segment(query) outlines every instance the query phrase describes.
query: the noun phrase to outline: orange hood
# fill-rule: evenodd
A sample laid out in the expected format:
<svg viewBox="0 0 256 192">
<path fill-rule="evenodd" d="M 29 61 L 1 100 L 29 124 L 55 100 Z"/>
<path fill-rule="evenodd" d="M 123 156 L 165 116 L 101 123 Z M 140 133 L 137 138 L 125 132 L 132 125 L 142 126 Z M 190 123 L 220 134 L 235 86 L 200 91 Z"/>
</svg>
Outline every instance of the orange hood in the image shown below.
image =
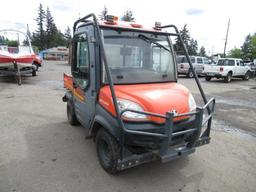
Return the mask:
<svg viewBox="0 0 256 192">
<path fill-rule="evenodd" d="M 156 84 L 147 84 L 125 85 L 115 85 L 114 87 L 116 94 L 117 98 L 129 100 L 134 102 L 140 105 L 145 111 L 165 115 L 169 111 L 175 110 L 178 113 L 185 113 L 189 111 L 189 106 L 188 101 L 189 97 L 189 93 L 188 89 L 181 85 L 177 83 L 160 83 Z M 99 98 L 99 103 L 107 110 L 114 115 L 116 114 L 114 108 L 113 104 L 110 90 L 109 86 L 105 86 L 101 88 Z M 154 119 L 159 122 L 164 120 L 163 119 L 159 121 L 159 117 Z M 154 118 L 149 118 L 153 120 Z"/>
</svg>

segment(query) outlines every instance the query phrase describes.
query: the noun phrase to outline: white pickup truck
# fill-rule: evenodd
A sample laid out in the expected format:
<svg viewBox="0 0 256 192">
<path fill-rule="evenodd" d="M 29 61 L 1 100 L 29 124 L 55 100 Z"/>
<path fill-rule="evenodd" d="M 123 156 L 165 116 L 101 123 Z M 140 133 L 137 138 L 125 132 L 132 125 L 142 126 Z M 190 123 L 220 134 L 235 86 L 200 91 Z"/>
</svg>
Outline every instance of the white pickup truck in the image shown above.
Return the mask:
<svg viewBox="0 0 256 192">
<path fill-rule="evenodd" d="M 218 79 L 220 78 L 224 79 L 224 81 L 228 83 L 231 82 L 233 76 L 234 77 L 243 78 L 244 80 L 248 80 L 250 77 L 250 68 L 244 64 L 243 60 L 242 59 L 232 58 L 222 58 L 218 60 L 217 65 L 209 65 L 205 66 L 204 70 L 205 76 L 206 81 L 210 81 L 214 77 Z"/>
</svg>

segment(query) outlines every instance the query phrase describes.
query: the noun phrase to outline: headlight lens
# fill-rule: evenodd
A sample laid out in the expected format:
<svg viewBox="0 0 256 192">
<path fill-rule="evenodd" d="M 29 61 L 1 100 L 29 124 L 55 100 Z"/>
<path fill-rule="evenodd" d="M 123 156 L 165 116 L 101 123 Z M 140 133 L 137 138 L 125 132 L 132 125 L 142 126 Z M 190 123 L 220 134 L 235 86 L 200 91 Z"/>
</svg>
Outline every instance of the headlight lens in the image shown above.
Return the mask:
<svg viewBox="0 0 256 192">
<path fill-rule="evenodd" d="M 189 102 L 188 100 L 189 104 L 189 110 L 192 111 L 196 110 L 196 103 L 192 94 L 190 92 L 189 97 Z"/>
<path fill-rule="evenodd" d="M 129 100 L 121 99 L 117 99 L 118 106 L 121 113 L 124 110 L 129 109 L 139 111 L 144 111 L 142 107 L 136 103 Z M 143 114 L 136 113 L 127 111 L 128 112 L 124 112 L 122 116 L 123 118 L 131 120 L 147 120 L 147 116 Z"/>
</svg>

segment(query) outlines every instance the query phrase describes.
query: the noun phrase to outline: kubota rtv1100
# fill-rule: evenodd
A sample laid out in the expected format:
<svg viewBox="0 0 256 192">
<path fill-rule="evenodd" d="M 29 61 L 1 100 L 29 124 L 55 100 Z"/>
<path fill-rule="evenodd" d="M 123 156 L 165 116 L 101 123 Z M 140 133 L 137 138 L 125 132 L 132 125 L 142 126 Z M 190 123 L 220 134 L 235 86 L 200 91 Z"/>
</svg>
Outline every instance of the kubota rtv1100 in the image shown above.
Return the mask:
<svg viewBox="0 0 256 192">
<path fill-rule="evenodd" d="M 139 24 L 126 22 L 118 22 L 114 16 L 107 16 L 105 21 L 98 21 L 93 13 L 78 20 L 74 23 L 74 35 L 72 43 L 71 66 L 72 76 L 64 74 L 64 83 L 67 91 L 62 100 L 67 102 L 67 114 L 69 122 L 73 125 L 80 123 L 89 130 L 89 137 L 95 139 L 98 158 L 101 165 L 107 172 L 112 173 L 147 162 L 157 159 L 165 162 L 194 152 L 196 147 L 210 142 L 210 136 L 211 123 L 215 102 L 214 98 L 207 100 L 187 54 L 186 55 L 194 75 L 201 94 L 205 103 L 204 107 L 197 107 L 194 98 L 187 88 L 177 83 L 177 68 L 175 56 L 170 36 L 181 38 L 177 29 L 174 25 L 162 26 L 157 23 L 153 28 L 146 28 Z M 166 29 L 173 29 L 175 33 L 169 33 Z M 185 53 L 187 51 L 183 43 Z"/>
</svg>

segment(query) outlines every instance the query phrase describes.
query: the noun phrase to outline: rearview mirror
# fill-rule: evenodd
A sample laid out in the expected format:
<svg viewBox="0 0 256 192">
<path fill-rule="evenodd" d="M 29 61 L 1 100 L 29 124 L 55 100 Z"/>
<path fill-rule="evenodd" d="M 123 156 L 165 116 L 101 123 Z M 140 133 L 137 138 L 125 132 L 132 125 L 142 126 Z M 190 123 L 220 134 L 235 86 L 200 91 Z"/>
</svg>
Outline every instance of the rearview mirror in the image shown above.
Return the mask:
<svg viewBox="0 0 256 192">
<path fill-rule="evenodd" d="M 120 55 L 125 56 L 131 56 L 132 52 L 132 50 L 133 49 L 124 47 L 120 49 Z"/>
</svg>

